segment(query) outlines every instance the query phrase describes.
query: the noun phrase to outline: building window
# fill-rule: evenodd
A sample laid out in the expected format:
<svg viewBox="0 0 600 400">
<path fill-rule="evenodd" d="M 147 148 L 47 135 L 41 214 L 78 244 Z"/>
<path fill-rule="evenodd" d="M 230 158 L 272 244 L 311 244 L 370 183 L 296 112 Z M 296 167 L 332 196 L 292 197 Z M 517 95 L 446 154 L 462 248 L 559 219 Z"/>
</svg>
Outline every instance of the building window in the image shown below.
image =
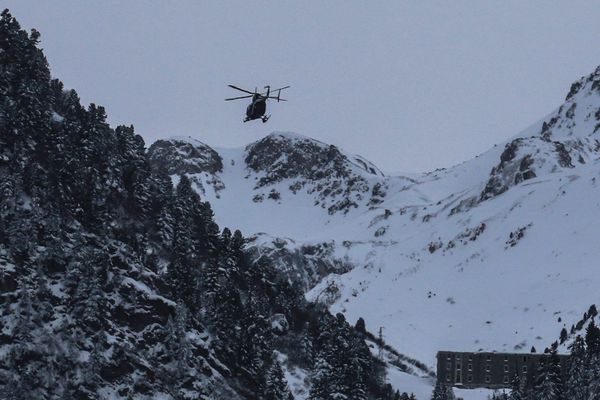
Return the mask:
<svg viewBox="0 0 600 400">
<path fill-rule="evenodd" d="M 490 383 L 491 382 L 491 378 L 490 375 L 486 375 L 485 377 L 485 381 L 486 383 Z"/>
<path fill-rule="evenodd" d="M 473 380 L 473 379 L 472 375 L 468 375 L 467 380 L 468 382 L 472 382 Z"/>
<path fill-rule="evenodd" d="M 456 368 L 456 370 L 461 370 L 461 364 L 459 363 L 457 363 Z"/>
<path fill-rule="evenodd" d="M 523 356 L 523 362 L 527 362 L 527 356 Z"/>
<path fill-rule="evenodd" d="M 446 365 L 446 369 L 449 370 L 450 370 L 452 365 L 449 361 Z"/>
<path fill-rule="evenodd" d="M 485 367 L 485 371 L 488 372 L 492 371 L 491 370 L 491 367 L 488 363 Z"/>
<path fill-rule="evenodd" d="M 472 371 L 473 370 L 472 365 L 473 364 L 468 364 L 468 371 Z"/>
<path fill-rule="evenodd" d="M 491 358 L 492 359 L 491 355 L 489 355 L 486 357 L 486 361 L 491 362 Z"/>
<path fill-rule="evenodd" d="M 471 355 L 469 355 L 468 358 L 469 361 L 472 361 L 473 360 L 473 356 Z"/>
<path fill-rule="evenodd" d="M 503 381 L 506 385 L 507 384 L 509 383 L 509 379 L 508 376 L 504 376 Z"/>
<path fill-rule="evenodd" d="M 504 365 L 504 372 L 507 372 L 505 373 L 509 372 L 509 366 L 508 365 Z"/>
<path fill-rule="evenodd" d="M 446 377 L 446 381 L 449 382 L 450 382 L 451 379 L 449 374 L 447 374 Z"/>
<path fill-rule="evenodd" d="M 462 383 L 461 374 L 460 370 L 459 372 L 458 370 L 456 373 L 456 378 L 455 382 L 460 383 Z"/>
<path fill-rule="evenodd" d="M 447 360 L 450 361 L 451 360 L 451 356 L 449 355 L 447 355 Z"/>
<path fill-rule="evenodd" d="M 508 362 L 509 361 L 509 357 L 506 355 L 505 354 L 504 361 L 504 362 Z"/>
<path fill-rule="evenodd" d="M 523 366 L 522 368 L 522 372 L 525 373 L 527 373 L 527 366 Z"/>
<path fill-rule="evenodd" d="M 461 360 L 461 356 L 460 355 L 456 355 L 456 360 L 459 361 Z"/>
</svg>

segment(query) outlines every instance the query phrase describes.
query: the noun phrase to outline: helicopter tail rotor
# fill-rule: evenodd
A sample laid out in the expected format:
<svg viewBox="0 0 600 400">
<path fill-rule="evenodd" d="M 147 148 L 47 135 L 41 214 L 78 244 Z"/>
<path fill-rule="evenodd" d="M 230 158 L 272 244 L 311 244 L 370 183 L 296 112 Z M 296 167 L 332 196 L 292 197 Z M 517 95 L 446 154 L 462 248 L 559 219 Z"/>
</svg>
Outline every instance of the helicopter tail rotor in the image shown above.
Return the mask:
<svg viewBox="0 0 600 400">
<path fill-rule="evenodd" d="M 277 100 L 278 102 L 283 101 L 287 101 L 287 100 L 280 98 L 281 91 L 290 87 L 289 85 L 287 86 L 276 89 L 273 90 L 276 91 L 277 91 L 277 97 L 270 97 Z"/>
</svg>

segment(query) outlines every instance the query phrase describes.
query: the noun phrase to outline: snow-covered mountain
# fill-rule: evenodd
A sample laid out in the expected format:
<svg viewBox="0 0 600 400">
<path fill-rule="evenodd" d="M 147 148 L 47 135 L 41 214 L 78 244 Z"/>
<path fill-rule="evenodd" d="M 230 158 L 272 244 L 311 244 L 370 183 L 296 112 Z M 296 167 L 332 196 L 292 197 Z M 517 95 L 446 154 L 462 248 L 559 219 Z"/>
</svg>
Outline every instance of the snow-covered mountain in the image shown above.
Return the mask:
<svg viewBox="0 0 600 400">
<path fill-rule="evenodd" d="M 256 257 L 268 257 L 306 286 L 307 298 L 328 303 L 332 311 L 343 311 L 351 322 L 362 316 L 371 332 L 383 327 L 386 341 L 406 355 L 434 367 L 436 350 L 471 350 L 528 351 L 532 345 L 542 349 L 557 339 L 561 329 L 577 323 L 591 304 L 598 302 L 600 243 L 600 187 L 597 178 L 600 173 L 600 68 L 573 84 L 563 104 L 546 117 L 505 142 L 462 164 L 432 172 L 402 176 L 385 176 L 372 162 L 301 135 L 275 132 L 241 149 L 215 149 L 194 139 L 177 137 L 157 142 L 149 150 L 150 158 L 167 167 L 172 175 L 188 174 L 203 198 L 211 202 L 220 225 L 236 225 L 255 237 L 253 244 Z"/>
</svg>

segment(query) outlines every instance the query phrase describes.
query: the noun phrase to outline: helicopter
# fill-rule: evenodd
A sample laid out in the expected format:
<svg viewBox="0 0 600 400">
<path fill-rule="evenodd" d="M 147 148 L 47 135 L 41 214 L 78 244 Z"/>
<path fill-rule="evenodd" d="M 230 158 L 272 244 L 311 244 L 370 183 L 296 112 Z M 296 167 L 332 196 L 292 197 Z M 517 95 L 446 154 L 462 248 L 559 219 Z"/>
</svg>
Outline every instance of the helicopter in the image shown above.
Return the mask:
<svg viewBox="0 0 600 400">
<path fill-rule="evenodd" d="M 264 93 L 257 92 L 257 88 L 252 92 L 233 85 L 227 85 L 231 88 L 249 94 L 244 96 L 230 98 L 224 99 L 227 101 L 242 99 L 247 98 L 252 98 L 251 103 L 247 108 L 246 113 L 246 117 L 242 122 L 246 122 L 260 118 L 264 124 L 270 119 L 270 115 L 265 115 L 266 111 L 266 103 L 267 99 L 276 99 L 278 102 L 287 100 L 280 98 L 281 91 L 290 87 L 288 86 L 272 90 L 268 85 L 264 87 L 267 91 Z M 271 96 L 271 92 L 277 92 L 277 96 Z"/>
</svg>

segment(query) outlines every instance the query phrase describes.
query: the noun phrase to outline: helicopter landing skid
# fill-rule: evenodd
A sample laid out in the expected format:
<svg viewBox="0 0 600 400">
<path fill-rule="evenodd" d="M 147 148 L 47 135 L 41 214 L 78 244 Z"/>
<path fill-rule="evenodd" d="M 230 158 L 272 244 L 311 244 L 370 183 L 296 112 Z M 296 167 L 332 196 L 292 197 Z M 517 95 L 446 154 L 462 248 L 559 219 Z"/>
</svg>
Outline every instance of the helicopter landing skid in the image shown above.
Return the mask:
<svg viewBox="0 0 600 400">
<path fill-rule="evenodd" d="M 261 118 L 263 123 L 265 123 L 269 120 L 270 116 L 271 115 L 266 115 L 268 116 L 264 116 Z"/>
</svg>

